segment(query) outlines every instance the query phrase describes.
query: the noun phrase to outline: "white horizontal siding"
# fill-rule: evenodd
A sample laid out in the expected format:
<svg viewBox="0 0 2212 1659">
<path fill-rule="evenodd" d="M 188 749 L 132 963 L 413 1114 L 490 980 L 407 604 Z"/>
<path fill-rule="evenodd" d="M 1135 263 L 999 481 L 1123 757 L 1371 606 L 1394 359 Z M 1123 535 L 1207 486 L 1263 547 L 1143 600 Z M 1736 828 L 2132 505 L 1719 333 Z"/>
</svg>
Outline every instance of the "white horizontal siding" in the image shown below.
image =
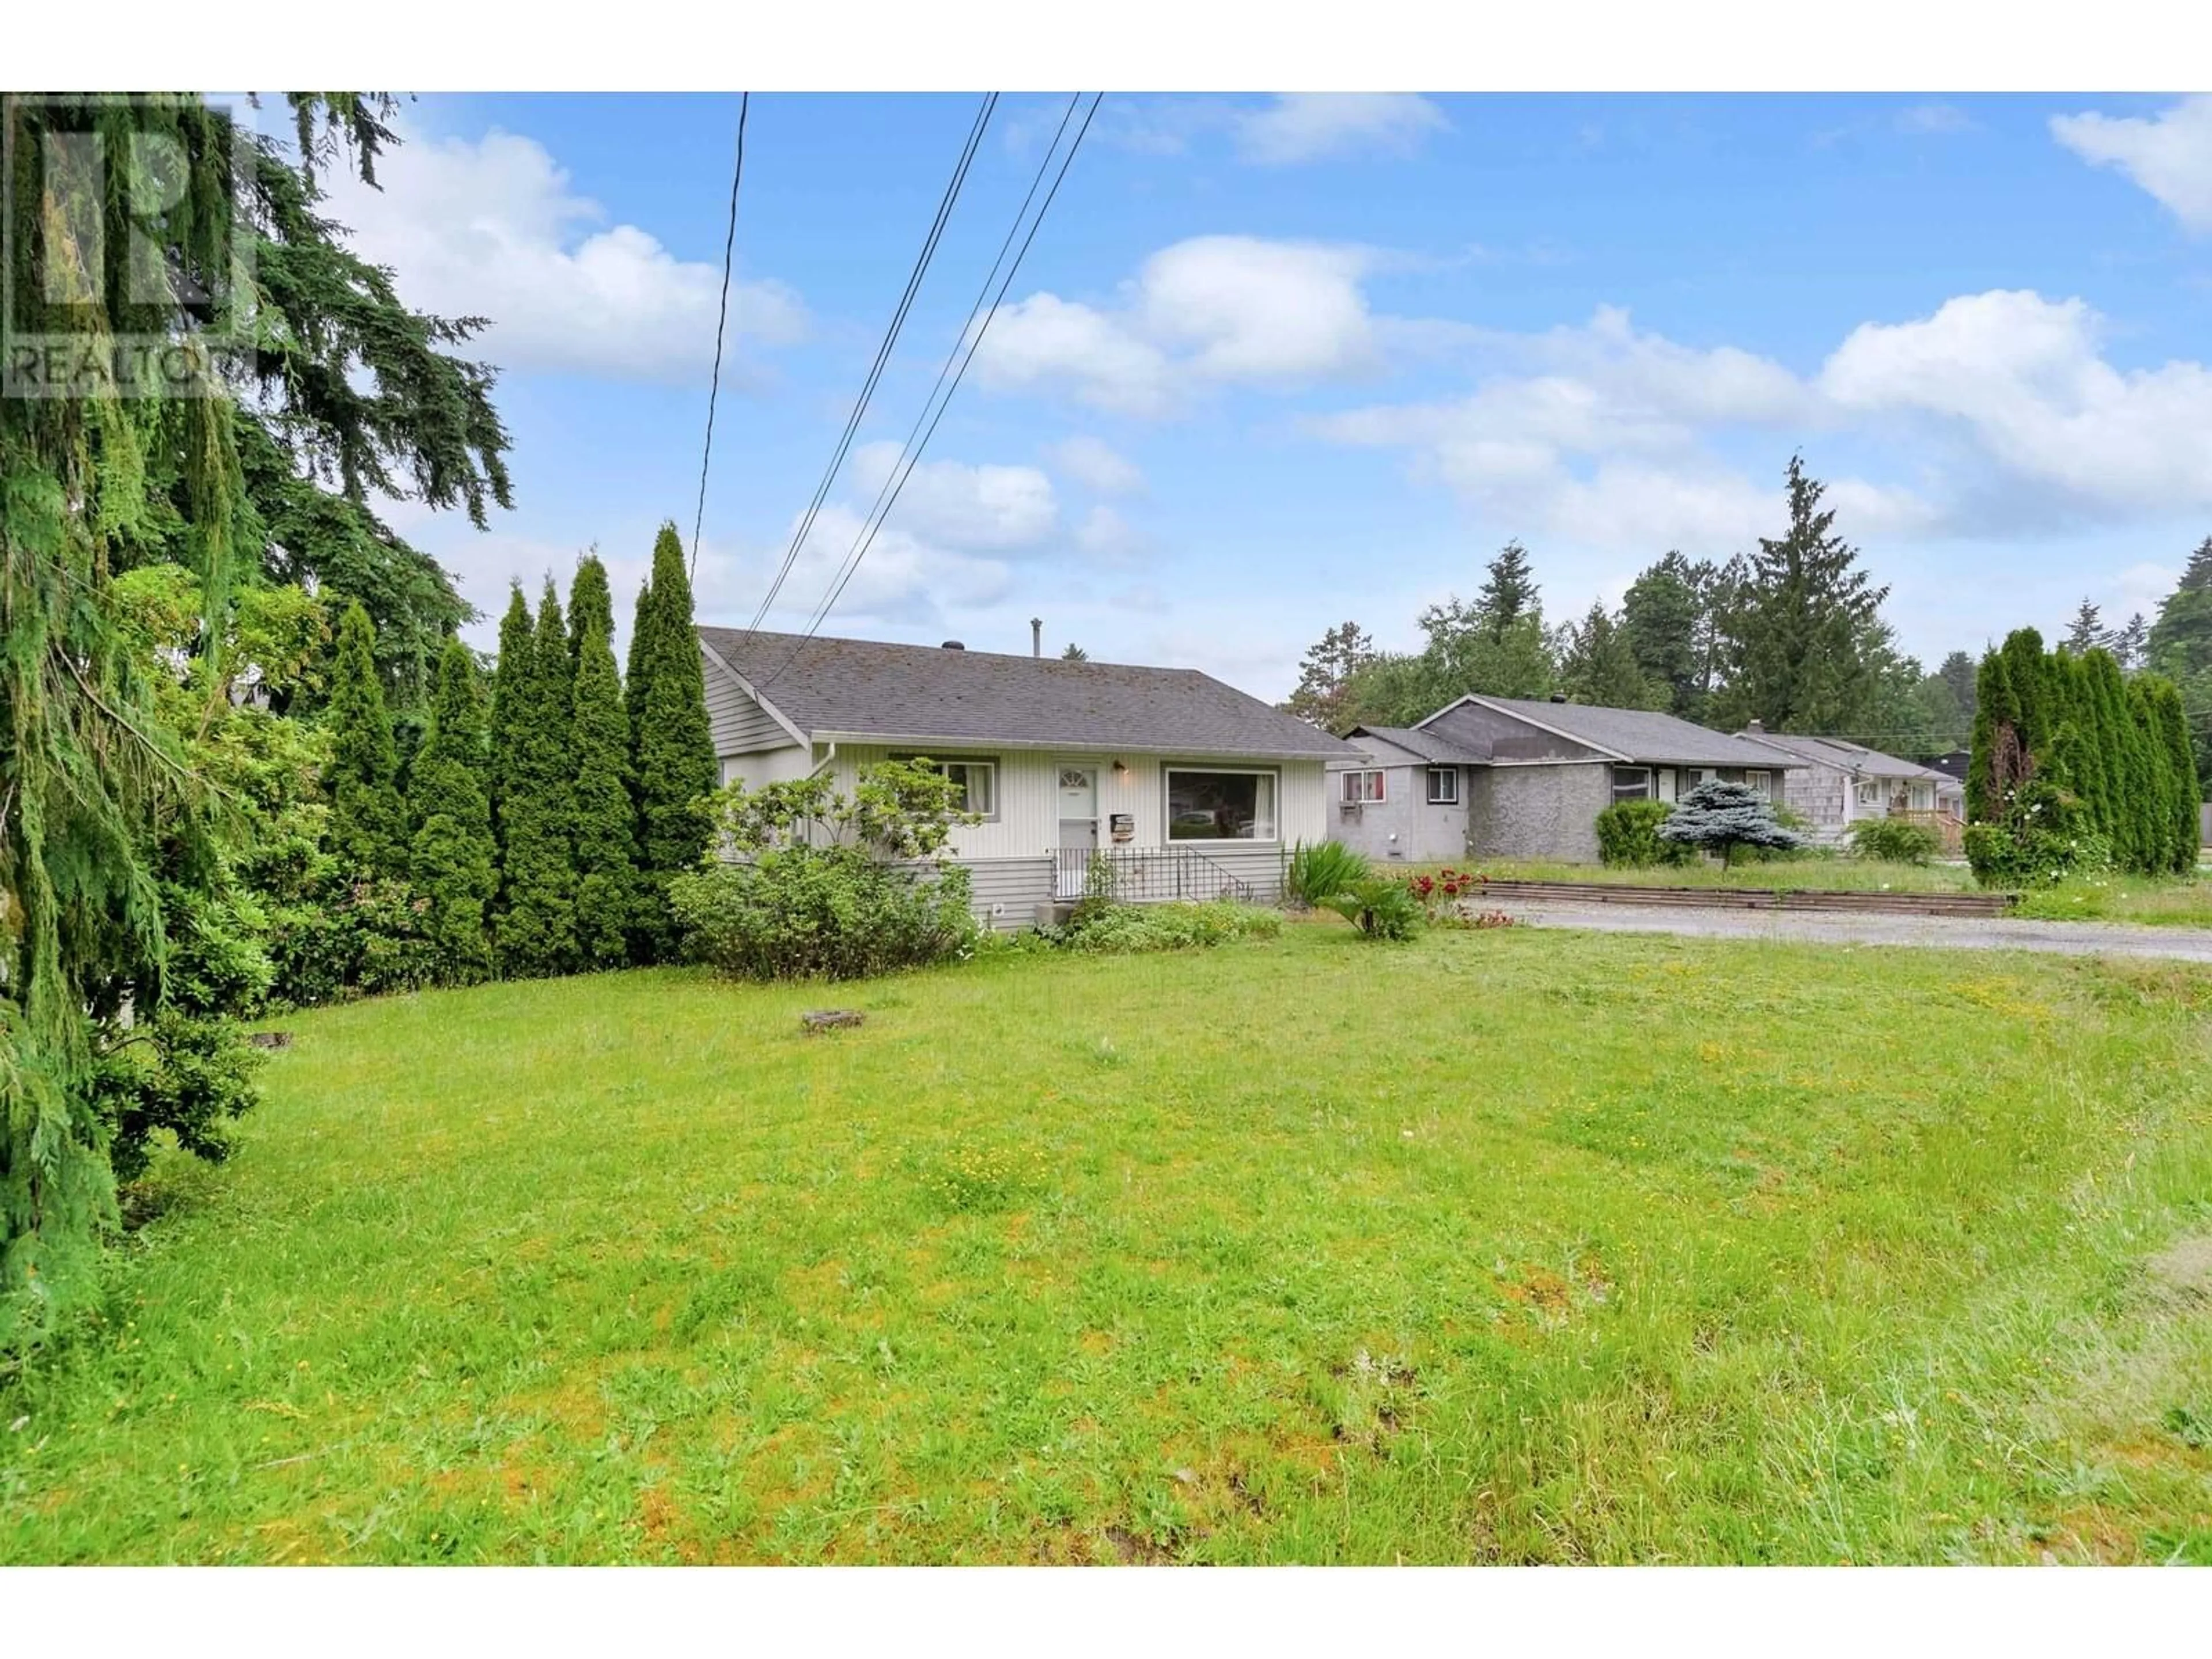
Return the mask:
<svg viewBox="0 0 2212 1659">
<path fill-rule="evenodd" d="M 710 657 L 703 654 L 706 703 L 715 753 L 722 757 L 784 747 L 794 742 L 789 732 Z"/>
</svg>

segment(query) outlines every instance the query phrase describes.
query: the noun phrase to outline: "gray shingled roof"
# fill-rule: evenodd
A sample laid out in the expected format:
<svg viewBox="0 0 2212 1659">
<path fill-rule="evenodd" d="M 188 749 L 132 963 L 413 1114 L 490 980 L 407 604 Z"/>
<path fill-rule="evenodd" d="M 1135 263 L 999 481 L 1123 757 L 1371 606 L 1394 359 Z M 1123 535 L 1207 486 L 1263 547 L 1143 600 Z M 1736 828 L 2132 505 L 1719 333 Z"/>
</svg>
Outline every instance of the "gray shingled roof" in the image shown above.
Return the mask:
<svg viewBox="0 0 2212 1659">
<path fill-rule="evenodd" d="M 1552 729 L 1578 741 L 1620 754 L 1637 763 L 1780 769 L 1804 763 L 1792 757 L 1759 744 L 1703 727 L 1662 713 L 1484 696 L 1475 702 Z"/>
<path fill-rule="evenodd" d="M 1198 671 L 1087 662 L 890 643 L 701 627 L 702 643 L 811 738 L 1103 749 L 1197 757 L 1337 759 L 1352 752 L 1337 738 Z"/>
<path fill-rule="evenodd" d="M 1361 735 L 1372 736 L 1437 765 L 1486 764 L 1489 758 L 1437 733 L 1415 728 L 1361 725 L 1345 735 L 1347 742 L 1355 744 Z"/>
<path fill-rule="evenodd" d="M 1959 781 L 1946 773 L 1839 738 L 1764 732 L 1742 734 L 1749 740 L 1780 748 L 1807 759 L 1871 777 L 1899 778 L 1948 784 Z"/>
</svg>

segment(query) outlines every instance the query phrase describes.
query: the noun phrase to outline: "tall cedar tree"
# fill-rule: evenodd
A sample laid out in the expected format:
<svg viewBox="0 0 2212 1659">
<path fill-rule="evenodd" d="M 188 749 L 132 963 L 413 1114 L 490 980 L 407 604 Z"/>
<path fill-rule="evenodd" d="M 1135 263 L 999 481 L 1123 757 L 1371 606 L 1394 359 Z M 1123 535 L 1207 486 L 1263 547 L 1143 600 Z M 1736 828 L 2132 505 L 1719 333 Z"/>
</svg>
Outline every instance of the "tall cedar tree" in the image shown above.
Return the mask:
<svg viewBox="0 0 2212 1659">
<path fill-rule="evenodd" d="M 1692 562 L 1679 551 L 1672 550 L 1638 575 L 1624 596 L 1621 630 L 1644 678 L 1666 690 L 1668 711 L 1682 719 L 1697 720 L 1711 688 L 1711 670 L 1710 593 L 1716 574 L 1709 562 Z"/>
<path fill-rule="evenodd" d="M 693 605 L 680 536 L 672 522 L 663 524 L 656 539 L 651 577 L 636 619 L 630 702 L 635 787 L 639 810 L 641 889 L 638 929 L 642 953 L 650 960 L 672 957 L 677 943 L 665 896 L 668 879 L 697 866 L 708 844 L 709 822 L 700 804 L 716 787 L 718 767 L 704 701 L 703 661 L 693 623 Z"/>
<path fill-rule="evenodd" d="M 486 913 L 496 890 L 496 848 L 484 782 L 486 740 L 484 702 L 474 656 L 459 639 L 448 640 L 441 655 L 428 734 L 410 770 L 409 802 L 414 825 L 410 878 L 417 894 L 428 906 L 426 928 L 443 955 L 447 975 L 463 983 L 483 976 L 492 967 Z"/>
<path fill-rule="evenodd" d="M 507 736 L 515 747 L 502 806 L 502 906 L 495 938 L 501 969 L 513 975 L 545 975 L 568 971 L 576 964 L 575 902 L 576 875 L 572 850 L 571 678 L 568 642 L 556 589 L 547 577 L 523 670 L 510 705 L 514 724 Z"/>
<path fill-rule="evenodd" d="M 1761 538 L 1759 551 L 1751 557 L 1729 623 L 1732 673 L 1724 706 L 1730 726 L 1756 717 L 1772 731 L 1818 732 L 1867 730 L 1878 687 L 1865 653 L 1887 587 L 1874 587 L 1856 565 L 1858 550 L 1833 533 L 1834 512 L 1820 507 L 1825 487 L 1807 471 L 1801 456 L 1793 456 L 1785 471 L 1790 528 L 1780 540 Z"/>
<path fill-rule="evenodd" d="M 637 900 L 635 810 L 628 780 L 629 763 L 629 726 L 611 644 L 611 599 L 605 568 L 594 555 L 580 562 L 571 591 L 570 641 L 574 680 L 572 738 L 574 766 L 573 793 L 574 854 L 578 878 L 575 903 L 576 944 L 584 966 L 599 968 L 621 967 L 626 961 Z"/>
<path fill-rule="evenodd" d="M 118 1063 L 122 1007 L 158 1015 L 169 944 L 153 893 L 155 818 L 197 812 L 203 789 L 156 714 L 146 668 L 125 647 L 109 601 L 112 579 L 139 567 L 173 562 L 191 570 L 210 620 L 278 548 L 311 541 L 287 506 L 382 495 L 443 507 L 508 498 L 489 371 L 445 354 L 472 325 L 420 316 L 398 303 L 386 275 L 347 252 L 340 228 L 315 212 L 314 166 L 337 155 L 367 176 L 390 133 L 378 119 L 391 101 L 368 94 L 291 94 L 299 149 L 239 134 L 227 114 L 191 94 L 0 95 L 0 135 L 14 170 L 0 196 L 17 265 L 13 329 L 70 337 L 73 362 L 122 367 L 137 340 L 161 338 L 169 378 L 140 379 L 141 397 L 118 397 L 114 377 L 88 374 L 85 397 L 0 398 L 0 1348 L 37 1334 L 96 1287 L 97 1240 L 115 1216 L 108 1130 L 94 1098 L 97 1076 Z M 203 326 L 242 265 L 252 269 L 260 319 L 252 351 L 229 351 Z M 106 270 L 54 253 L 54 226 L 106 252 Z M 45 160 L 70 154 L 105 158 L 105 183 L 87 168 L 41 177 Z M 209 625 L 199 636 L 210 668 L 224 629 Z M 44 279 L 58 274 L 84 283 L 58 293 Z M 179 874 L 169 891 L 197 890 L 198 876 Z"/>
<path fill-rule="evenodd" d="M 1600 601 L 1593 603 L 1582 624 L 1571 629 L 1568 647 L 1560 662 L 1560 687 L 1574 701 L 1595 706 L 1636 709 L 1663 708 L 1669 700 L 1668 690 L 1654 684 L 1641 670 L 1624 629 Z"/>
<path fill-rule="evenodd" d="M 1469 692 L 1514 697 L 1540 697 L 1550 693 L 1558 669 L 1544 625 L 1537 586 L 1526 551 L 1517 542 L 1509 542 L 1488 564 L 1484 582 L 1472 604 L 1451 596 L 1444 605 L 1429 607 L 1418 618 L 1429 641 L 1423 653 L 1431 712 L 1443 702 Z"/>
<path fill-rule="evenodd" d="M 499 850 L 501 901 L 503 909 L 511 805 L 521 797 L 521 771 L 526 747 L 523 736 L 528 706 L 534 623 L 520 583 L 511 586 L 509 604 L 502 617 L 492 686 L 487 787 Z"/>
<path fill-rule="evenodd" d="M 397 784 L 399 758 L 374 653 L 374 625 L 363 607 L 357 602 L 349 604 L 339 626 L 329 714 L 332 732 L 331 759 L 325 775 L 325 792 L 331 802 L 330 841 L 342 874 L 350 878 L 398 878 L 405 876 L 408 860 L 406 812 Z"/>
</svg>

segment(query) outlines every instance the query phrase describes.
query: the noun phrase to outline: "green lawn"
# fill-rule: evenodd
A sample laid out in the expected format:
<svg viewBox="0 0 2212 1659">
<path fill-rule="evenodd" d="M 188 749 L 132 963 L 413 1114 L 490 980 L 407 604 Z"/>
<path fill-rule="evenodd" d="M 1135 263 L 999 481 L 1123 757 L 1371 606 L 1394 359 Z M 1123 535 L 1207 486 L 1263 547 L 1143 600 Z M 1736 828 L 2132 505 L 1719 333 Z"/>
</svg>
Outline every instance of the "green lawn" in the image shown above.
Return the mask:
<svg viewBox="0 0 2212 1659">
<path fill-rule="evenodd" d="M 0 1561 L 1893 1561 L 2212 1559 L 2212 972 L 2068 959 L 1832 950 L 1531 931 L 1442 933 L 1392 950 L 1317 922 L 1268 942 L 1171 958 L 1007 960 L 836 990 L 746 988 L 669 971 L 398 998 L 296 1018 L 236 1160 L 216 1172 L 167 1162 L 142 1201 L 159 1210 L 115 1256 L 116 1317 L 0 1391 Z M 826 1002 L 866 1008 L 864 1029 L 805 1038 L 796 1015 Z"/>
</svg>

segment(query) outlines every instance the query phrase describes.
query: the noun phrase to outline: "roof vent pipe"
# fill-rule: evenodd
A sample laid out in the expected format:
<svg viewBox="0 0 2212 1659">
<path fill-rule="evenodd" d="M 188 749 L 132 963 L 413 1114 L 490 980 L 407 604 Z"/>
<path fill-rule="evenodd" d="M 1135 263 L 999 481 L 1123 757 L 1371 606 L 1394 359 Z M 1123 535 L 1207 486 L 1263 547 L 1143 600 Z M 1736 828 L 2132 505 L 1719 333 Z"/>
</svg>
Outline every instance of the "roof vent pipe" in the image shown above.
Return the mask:
<svg viewBox="0 0 2212 1659">
<path fill-rule="evenodd" d="M 964 650 L 964 646 L 962 641 L 956 640 L 948 640 L 942 642 L 941 648 L 950 651 L 960 651 Z"/>
<path fill-rule="evenodd" d="M 1042 658 L 1042 619 L 1034 617 L 1030 621 L 1032 630 L 1032 656 Z"/>
</svg>

